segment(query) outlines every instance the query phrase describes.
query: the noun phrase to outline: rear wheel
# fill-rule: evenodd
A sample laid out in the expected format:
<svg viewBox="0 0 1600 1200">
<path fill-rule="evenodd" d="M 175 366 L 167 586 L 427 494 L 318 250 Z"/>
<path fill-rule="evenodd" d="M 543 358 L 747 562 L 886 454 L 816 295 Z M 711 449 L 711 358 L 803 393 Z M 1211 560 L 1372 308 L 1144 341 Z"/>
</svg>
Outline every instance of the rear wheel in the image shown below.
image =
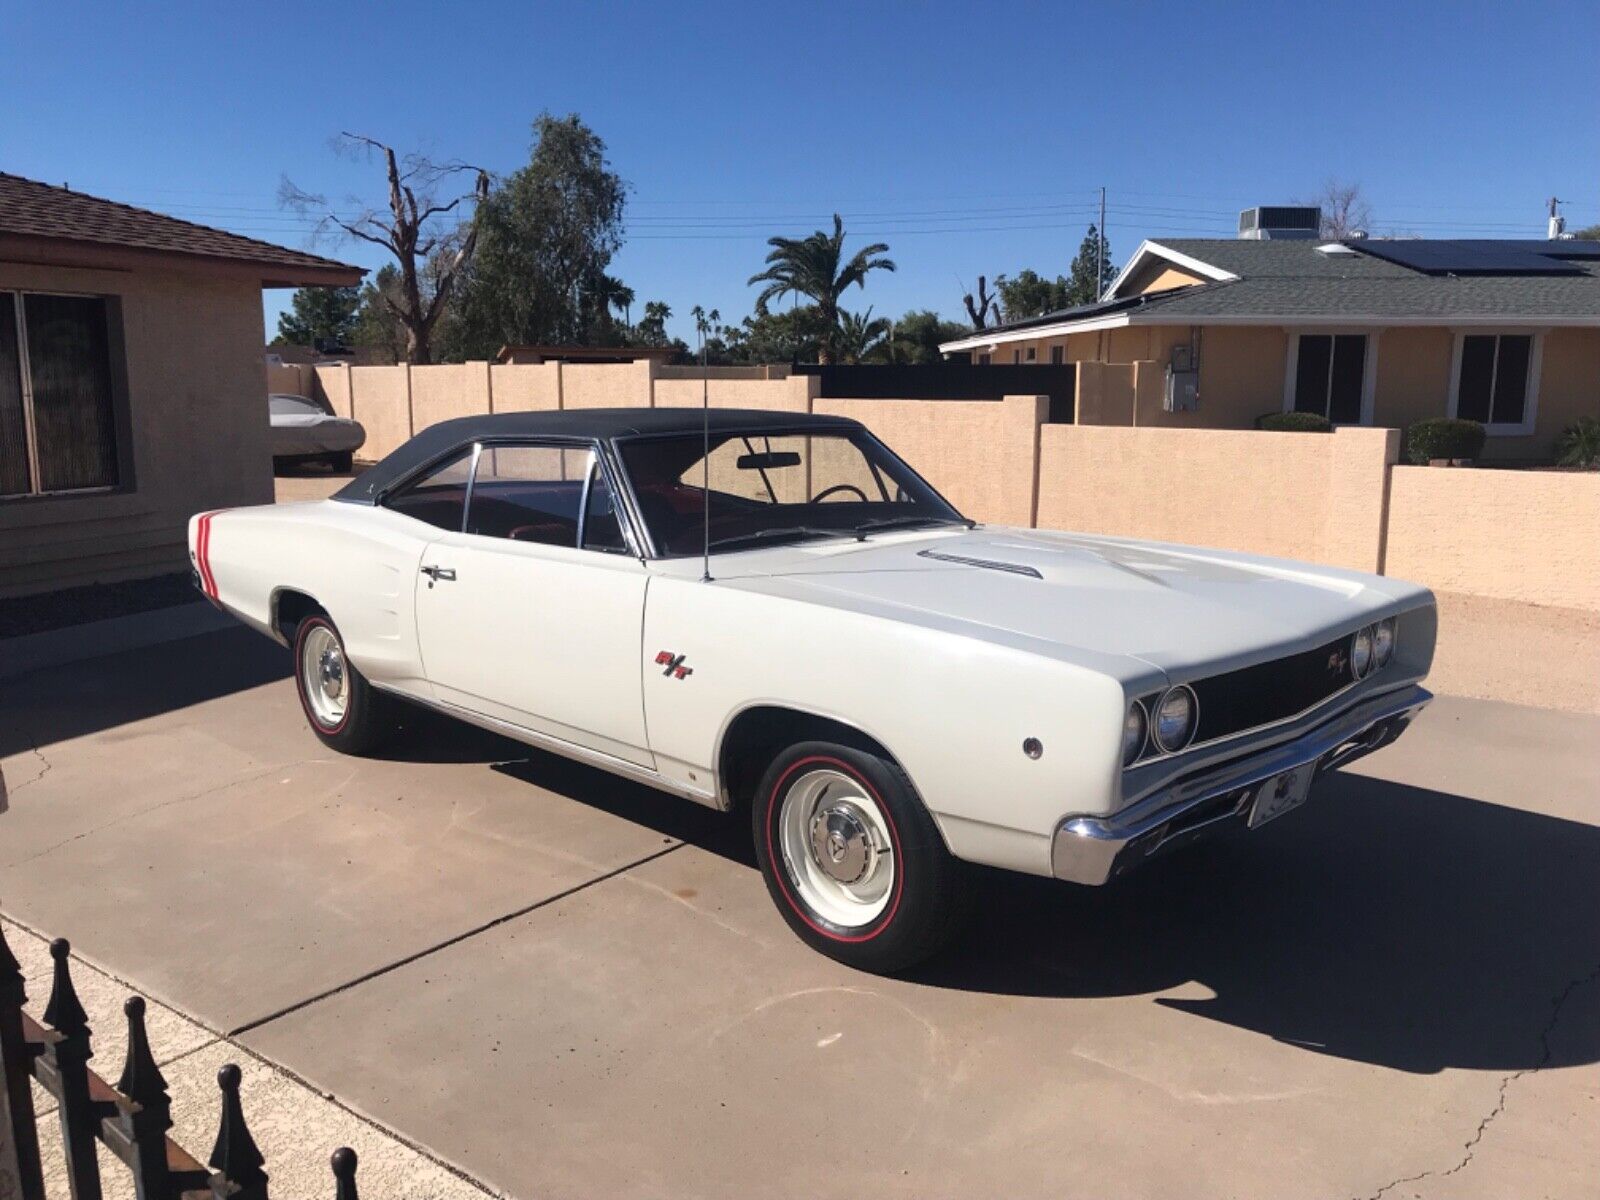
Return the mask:
<svg viewBox="0 0 1600 1200">
<path fill-rule="evenodd" d="M 867 971 L 890 972 L 904 969 L 936 953 L 958 929 L 964 905 L 962 866 L 948 853 L 934 823 L 899 766 L 878 754 L 827 742 L 807 742 L 785 749 L 770 765 L 756 793 L 753 815 L 757 856 L 770 893 L 793 930 L 811 946 L 840 961 Z"/>
<path fill-rule="evenodd" d="M 326 745 L 346 754 L 364 755 L 380 745 L 395 731 L 394 702 L 374 689 L 346 657 L 343 642 L 336 627 L 324 613 L 319 612 L 305 617 L 297 627 L 294 646 L 296 685 L 302 707 L 315 735 Z"/>
</svg>

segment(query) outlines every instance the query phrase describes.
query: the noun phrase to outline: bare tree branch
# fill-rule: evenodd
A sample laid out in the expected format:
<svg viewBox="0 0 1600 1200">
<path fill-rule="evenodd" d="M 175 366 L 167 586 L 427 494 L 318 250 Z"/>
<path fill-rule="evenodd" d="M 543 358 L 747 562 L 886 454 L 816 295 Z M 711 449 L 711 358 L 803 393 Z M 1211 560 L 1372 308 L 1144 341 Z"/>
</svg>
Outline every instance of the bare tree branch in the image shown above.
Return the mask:
<svg viewBox="0 0 1600 1200">
<path fill-rule="evenodd" d="M 302 214 L 318 214 L 317 235 L 336 228 L 349 238 L 380 246 L 395 257 L 399 271 L 398 296 L 382 295 L 383 302 L 405 329 L 408 361 L 418 365 L 431 360 L 430 335 L 447 302 L 456 277 L 470 259 L 476 244 L 478 207 L 488 198 L 490 180 L 487 171 L 456 160 L 439 164 L 418 153 L 399 157 L 392 147 L 370 136 L 344 131 L 334 140 L 335 151 L 349 156 L 381 154 L 388 194 L 388 213 L 351 201 L 360 211 L 353 216 L 338 214 L 324 196 L 303 191 L 284 178 L 279 189 L 280 204 Z M 431 259 L 447 241 L 429 224 L 457 211 L 468 200 L 475 206 L 464 236 L 444 263 L 436 263 Z M 473 174 L 472 189 L 449 200 L 437 199 L 433 190 L 459 174 Z"/>
</svg>

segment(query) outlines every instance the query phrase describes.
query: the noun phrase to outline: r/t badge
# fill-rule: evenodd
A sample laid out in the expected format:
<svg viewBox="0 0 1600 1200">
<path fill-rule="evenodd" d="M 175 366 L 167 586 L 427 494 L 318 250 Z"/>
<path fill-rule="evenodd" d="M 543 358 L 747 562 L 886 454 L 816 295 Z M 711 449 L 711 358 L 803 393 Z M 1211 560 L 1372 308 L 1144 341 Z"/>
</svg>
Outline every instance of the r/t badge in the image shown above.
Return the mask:
<svg viewBox="0 0 1600 1200">
<path fill-rule="evenodd" d="M 681 654 L 674 655 L 670 650 L 663 650 L 657 654 L 655 661 L 656 665 L 664 667 L 663 675 L 681 680 L 686 678 L 693 673 L 693 669 L 684 665 L 685 655 Z"/>
</svg>

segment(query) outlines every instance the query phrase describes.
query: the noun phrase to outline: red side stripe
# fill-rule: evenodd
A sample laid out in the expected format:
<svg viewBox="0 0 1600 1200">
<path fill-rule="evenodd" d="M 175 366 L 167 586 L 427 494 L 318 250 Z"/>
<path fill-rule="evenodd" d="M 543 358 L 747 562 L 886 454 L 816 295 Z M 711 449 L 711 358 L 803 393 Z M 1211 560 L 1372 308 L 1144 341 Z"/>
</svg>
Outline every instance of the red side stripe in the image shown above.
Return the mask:
<svg viewBox="0 0 1600 1200">
<path fill-rule="evenodd" d="M 199 520 L 196 538 L 196 550 L 198 566 L 201 578 L 202 590 L 207 597 L 216 600 L 217 590 L 214 576 L 209 563 L 209 555 L 211 523 L 215 513 L 211 512 L 202 515 Z"/>
</svg>

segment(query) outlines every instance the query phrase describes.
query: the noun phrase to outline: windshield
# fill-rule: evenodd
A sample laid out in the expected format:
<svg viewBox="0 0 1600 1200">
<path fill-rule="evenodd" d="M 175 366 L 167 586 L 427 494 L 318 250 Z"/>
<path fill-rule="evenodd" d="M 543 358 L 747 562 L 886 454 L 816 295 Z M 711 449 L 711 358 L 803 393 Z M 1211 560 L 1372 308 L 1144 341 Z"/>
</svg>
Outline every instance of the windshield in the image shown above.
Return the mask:
<svg viewBox="0 0 1600 1200">
<path fill-rule="evenodd" d="M 967 523 L 931 487 L 863 430 L 841 430 L 837 432 L 799 434 L 713 433 L 708 459 L 701 433 L 621 442 L 620 454 L 656 551 L 664 557 L 698 555 L 702 550 L 707 494 L 704 481 L 709 471 L 710 549 L 725 553 L 775 542 L 844 535 L 862 537 L 884 529 Z"/>
</svg>

